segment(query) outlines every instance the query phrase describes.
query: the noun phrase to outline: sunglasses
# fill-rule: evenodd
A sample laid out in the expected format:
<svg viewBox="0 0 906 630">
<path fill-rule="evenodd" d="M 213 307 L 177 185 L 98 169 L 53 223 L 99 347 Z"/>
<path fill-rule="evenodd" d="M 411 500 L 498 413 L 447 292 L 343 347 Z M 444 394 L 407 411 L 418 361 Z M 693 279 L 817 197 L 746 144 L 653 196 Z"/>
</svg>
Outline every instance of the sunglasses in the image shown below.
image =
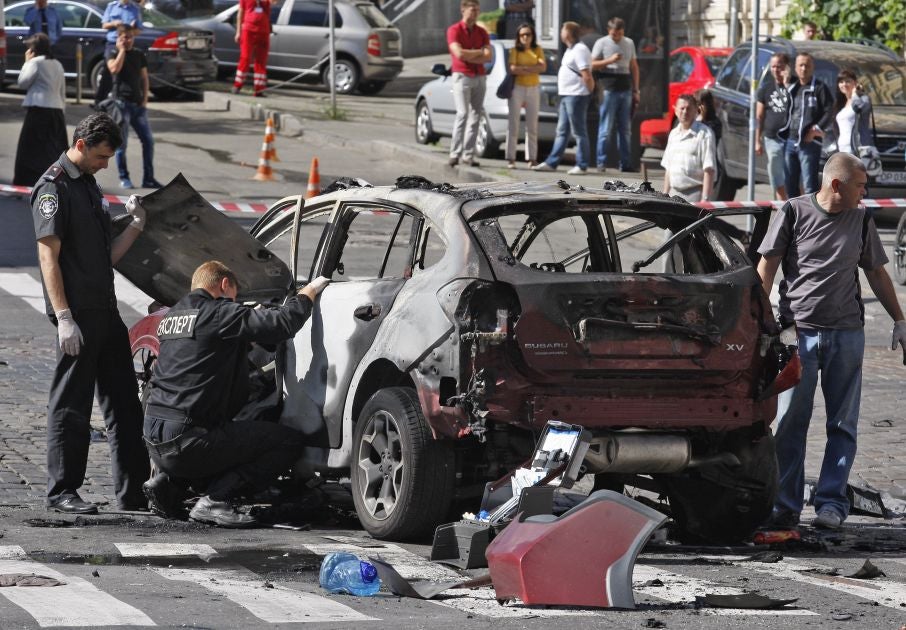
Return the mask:
<svg viewBox="0 0 906 630">
<path fill-rule="evenodd" d="M 517 34 L 520 37 L 531 37 L 533 33 L 529 32 L 521 32 Z"/>
</svg>

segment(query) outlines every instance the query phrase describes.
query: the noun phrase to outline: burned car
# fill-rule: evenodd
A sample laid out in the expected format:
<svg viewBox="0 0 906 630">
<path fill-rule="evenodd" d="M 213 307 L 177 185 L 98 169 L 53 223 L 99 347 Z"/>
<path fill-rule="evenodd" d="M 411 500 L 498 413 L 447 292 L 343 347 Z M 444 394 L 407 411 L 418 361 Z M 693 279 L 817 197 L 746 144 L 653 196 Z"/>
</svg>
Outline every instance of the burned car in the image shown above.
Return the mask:
<svg viewBox="0 0 906 630">
<path fill-rule="evenodd" d="M 694 206 L 653 193 L 529 183 L 438 186 L 413 178 L 394 187 L 353 187 L 304 201 L 298 196 L 278 201 L 248 233 L 212 208 L 181 177 L 145 198 L 149 226 L 116 268 L 163 305 L 173 304 L 189 288 L 190 275 L 198 263 L 215 257 L 235 269 L 242 283 L 239 300 L 276 304 L 309 279 L 321 274 L 332 278 L 303 329 L 276 353 L 281 421 L 306 433 L 310 444 L 295 473 L 350 477 L 356 509 L 364 529 L 383 540 L 421 536 L 448 517 L 453 505 L 477 505 L 486 484 L 519 466 L 533 451 L 537 434 L 550 419 L 582 425 L 595 435 L 582 468 L 601 487 L 631 485 L 656 491 L 669 498 L 674 519 L 691 534 L 725 540 L 747 535 L 769 513 L 778 482 L 772 431 L 777 391 L 796 383 L 769 304 L 750 260 L 732 238 L 720 212 L 706 213 Z M 155 329 L 165 310 L 158 310 L 132 327 L 131 338 L 138 377 L 147 380 L 158 348 Z"/>
</svg>

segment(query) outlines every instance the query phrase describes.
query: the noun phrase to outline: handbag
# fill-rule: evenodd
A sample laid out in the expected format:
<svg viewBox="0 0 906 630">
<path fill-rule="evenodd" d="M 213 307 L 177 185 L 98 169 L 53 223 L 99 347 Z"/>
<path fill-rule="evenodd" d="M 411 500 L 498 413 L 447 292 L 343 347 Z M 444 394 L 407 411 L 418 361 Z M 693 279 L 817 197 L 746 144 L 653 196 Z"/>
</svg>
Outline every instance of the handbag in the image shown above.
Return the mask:
<svg viewBox="0 0 906 630">
<path fill-rule="evenodd" d="M 125 119 L 123 108 L 124 103 L 119 99 L 109 97 L 97 103 L 97 111 L 107 113 L 117 126 L 122 126 Z"/>
<path fill-rule="evenodd" d="M 496 96 L 501 99 L 508 100 L 512 95 L 515 84 L 515 76 L 509 70 L 509 64 L 507 61 L 506 68 L 506 74 L 496 91 Z M 509 51 L 505 51 L 506 60 L 509 60 Z"/>
</svg>

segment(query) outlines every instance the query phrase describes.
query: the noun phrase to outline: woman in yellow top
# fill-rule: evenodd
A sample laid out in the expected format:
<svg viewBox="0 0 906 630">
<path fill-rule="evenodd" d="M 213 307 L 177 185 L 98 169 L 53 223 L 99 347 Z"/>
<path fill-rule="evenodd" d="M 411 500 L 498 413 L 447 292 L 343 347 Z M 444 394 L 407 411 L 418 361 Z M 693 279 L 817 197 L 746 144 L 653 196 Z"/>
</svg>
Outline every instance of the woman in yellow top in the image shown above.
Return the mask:
<svg viewBox="0 0 906 630">
<path fill-rule="evenodd" d="M 508 126 L 506 148 L 506 157 L 509 168 L 515 168 L 516 149 L 521 109 L 525 107 L 526 139 L 525 152 L 529 167 L 534 166 L 538 160 L 538 126 L 540 102 L 540 74 L 546 70 L 546 60 L 543 50 L 537 43 L 535 29 L 531 24 L 523 23 L 518 27 L 515 47 L 509 51 L 508 62 L 509 72 L 515 76 L 515 85 L 508 102 Z"/>
</svg>

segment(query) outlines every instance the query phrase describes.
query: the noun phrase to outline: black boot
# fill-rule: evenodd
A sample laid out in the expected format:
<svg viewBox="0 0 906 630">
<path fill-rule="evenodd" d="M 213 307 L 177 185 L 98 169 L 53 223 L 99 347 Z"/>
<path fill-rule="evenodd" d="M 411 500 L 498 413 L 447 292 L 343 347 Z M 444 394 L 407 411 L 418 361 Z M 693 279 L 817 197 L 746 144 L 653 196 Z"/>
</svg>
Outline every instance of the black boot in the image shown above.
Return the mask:
<svg viewBox="0 0 906 630">
<path fill-rule="evenodd" d="M 172 481 L 166 473 L 159 473 L 143 484 L 142 489 L 144 494 L 148 500 L 150 508 L 154 513 L 162 517 L 171 519 L 186 520 L 187 516 L 187 511 L 183 503 L 186 497 L 185 489 Z"/>
</svg>

